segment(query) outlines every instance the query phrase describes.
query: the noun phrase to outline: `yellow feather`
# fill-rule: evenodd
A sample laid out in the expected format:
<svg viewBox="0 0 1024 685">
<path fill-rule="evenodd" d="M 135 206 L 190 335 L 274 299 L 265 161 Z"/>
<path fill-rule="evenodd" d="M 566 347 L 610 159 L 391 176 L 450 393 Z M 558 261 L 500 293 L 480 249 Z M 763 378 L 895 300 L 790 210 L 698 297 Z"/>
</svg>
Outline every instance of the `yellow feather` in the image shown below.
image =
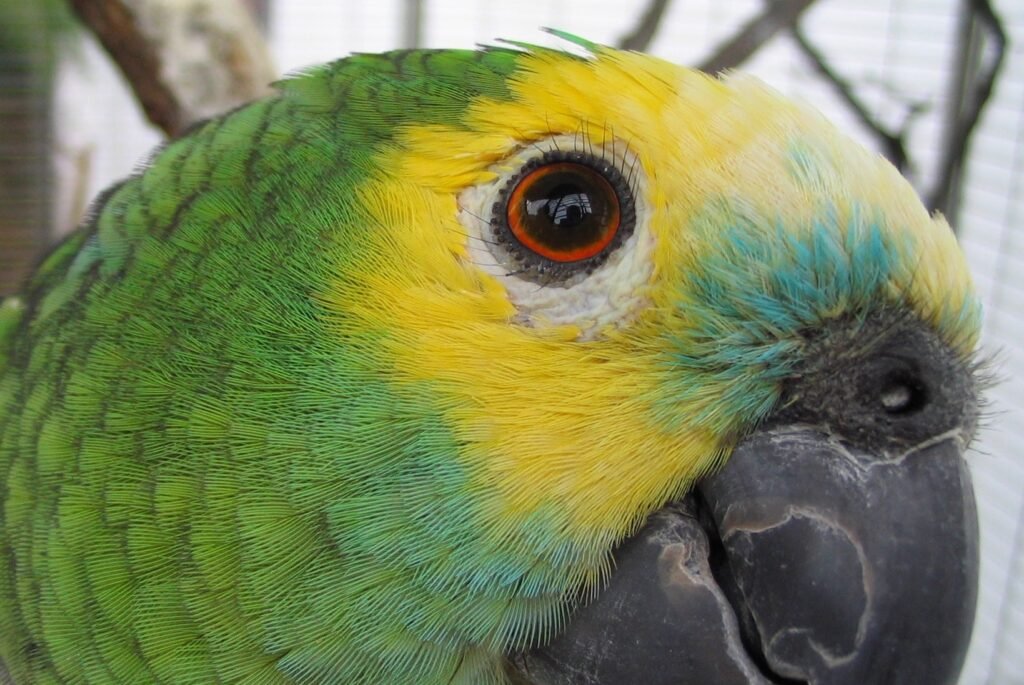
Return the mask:
<svg viewBox="0 0 1024 685">
<path fill-rule="evenodd" d="M 949 266 L 892 285 L 909 296 L 924 318 L 936 315 L 932 302 L 971 293 L 970 280 L 951 233 L 942 221 L 929 218 L 908 185 L 893 168 L 841 136 L 817 114 L 790 103 L 750 78 L 732 77 L 723 81 L 640 54 L 604 51 L 587 61 L 543 51 L 523 57 L 524 67 L 512 81 L 512 101 L 476 100 L 460 125 L 409 127 L 379 161 L 385 173 L 363 187 L 361 201 L 388 229 L 374 232 L 378 260 L 368 260 L 357 278 L 367 289 L 340 288 L 326 296 L 342 311 L 365 320 L 367 328 L 393 331 L 387 343 L 398 382 L 433 382 L 448 421 L 465 447 L 460 458 L 474 462 L 482 484 L 501 493 L 491 504 L 494 520 L 521 520 L 544 504 L 557 503 L 568 527 L 583 538 L 615 539 L 637 524 L 642 516 L 717 463 L 732 436 L 718 435 L 685 419 L 716 402 L 725 388 L 709 387 L 686 403 L 664 398 L 666 367 L 657 332 L 666 326 L 692 326 L 678 300 L 688 272 L 717 245 L 697 243 L 686 227 L 711 197 L 732 197 L 757 212 L 795 226 L 808 226 L 826 196 L 842 217 L 853 211 L 854 201 L 878 206 L 917 243 L 920 259 Z M 575 326 L 529 327 L 515 323 L 516 311 L 499 280 L 468 259 L 466 228 L 458 222 L 456 197 L 465 187 L 492 181 L 503 170 L 501 161 L 537 140 L 559 134 L 576 136 L 588 146 L 628 145 L 642 164 L 654 244 L 652 276 L 644 294 L 650 305 L 630 324 L 583 342 Z M 804 189 L 797 197 L 784 171 L 792 166 L 791 146 L 799 142 L 807 167 L 790 171 L 803 177 Z"/>
</svg>

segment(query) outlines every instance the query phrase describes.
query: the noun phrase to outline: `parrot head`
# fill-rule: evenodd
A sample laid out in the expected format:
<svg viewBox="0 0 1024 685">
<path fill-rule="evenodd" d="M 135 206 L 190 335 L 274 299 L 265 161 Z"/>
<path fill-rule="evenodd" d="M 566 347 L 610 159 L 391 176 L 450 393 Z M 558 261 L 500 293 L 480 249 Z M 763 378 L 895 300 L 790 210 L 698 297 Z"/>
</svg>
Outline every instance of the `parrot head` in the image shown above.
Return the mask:
<svg viewBox="0 0 1024 685">
<path fill-rule="evenodd" d="M 2 462 L 10 472 L 1 549 L 22 580 L 0 585 L 12 629 L 0 639 L 7 661 L 71 675 L 117 660 L 180 683 L 185 655 L 202 651 L 218 678 L 266 676 L 268 682 L 662 682 L 725 682 L 723 662 L 752 682 L 767 676 L 814 682 L 938 682 L 958 671 L 972 621 L 977 555 L 972 494 L 961 455 L 976 424 L 978 390 L 973 359 L 981 312 L 963 257 L 945 220 L 929 214 L 899 172 L 812 112 L 744 75 L 717 77 L 572 38 L 587 55 L 531 47 L 357 55 L 280 83 L 280 95 L 203 124 L 159 152 L 148 168 L 105 196 L 88 225 L 44 263 L 9 322 L 0 397 L 8 418 Z M 681 542 L 662 531 L 642 537 L 657 522 L 698 533 L 703 585 L 671 565 Z M 12 408 L 47 373 L 67 399 Z M 77 613 L 74 593 L 97 593 L 80 634 L 47 612 Z M 76 441 L 79 466 L 59 476 L 50 468 Z M 84 667 L 59 657 L 70 644 L 92 644 Z M 75 405 L 104 402 L 102 427 Z M 130 633 L 139 647 L 121 656 L 111 642 Z M 67 559 L 54 581 L 53 568 L 32 549 Z M 91 538 L 89 546 L 59 533 L 76 525 Z M 53 410 L 54 426 L 29 410 Z"/>
</svg>

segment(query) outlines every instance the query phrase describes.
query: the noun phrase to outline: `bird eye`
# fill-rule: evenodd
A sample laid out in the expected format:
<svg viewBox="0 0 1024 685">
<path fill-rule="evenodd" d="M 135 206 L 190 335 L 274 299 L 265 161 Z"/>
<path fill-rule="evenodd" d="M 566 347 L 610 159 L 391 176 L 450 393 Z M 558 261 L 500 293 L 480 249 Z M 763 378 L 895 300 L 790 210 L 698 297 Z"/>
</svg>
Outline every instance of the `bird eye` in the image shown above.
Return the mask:
<svg viewBox="0 0 1024 685">
<path fill-rule="evenodd" d="M 558 262 L 573 262 L 593 257 L 608 246 L 618 231 L 621 219 L 618 197 L 610 183 L 596 171 L 584 165 L 571 162 L 558 162 L 539 167 L 526 174 L 511 192 L 506 209 L 506 217 L 510 231 L 520 244 L 542 257 Z"/>
<path fill-rule="evenodd" d="M 635 220 L 634 201 L 627 182 L 619 170 L 609 163 L 581 152 L 565 153 L 553 151 L 527 163 L 504 187 L 493 209 L 491 221 L 494 236 L 509 249 L 512 257 L 526 269 L 541 273 L 589 270 L 600 264 L 632 231 Z"/>
<path fill-rule="evenodd" d="M 482 182 L 466 187 L 458 196 L 459 221 L 465 229 L 466 267 L 496 279 L 516 311 L 515 323 L 533 327 L 576 326 L 580 340 L 597 338 L 610 328 L 631 321 L 648 303 L 645 296 L 654 268 L 649 181 L 640 158 L 624 140 L 612 139 L 596 141 L 578 133 L 549 136 L 521 145 L 507 157 L 495 162 Z"/>
</svg>

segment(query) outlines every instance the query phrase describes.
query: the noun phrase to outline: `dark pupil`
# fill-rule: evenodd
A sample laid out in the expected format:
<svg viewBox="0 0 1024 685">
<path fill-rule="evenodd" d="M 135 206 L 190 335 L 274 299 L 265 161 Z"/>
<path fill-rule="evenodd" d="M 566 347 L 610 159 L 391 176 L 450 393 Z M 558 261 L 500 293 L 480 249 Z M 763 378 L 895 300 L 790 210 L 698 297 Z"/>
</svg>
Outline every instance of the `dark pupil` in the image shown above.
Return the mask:
<svg viewBox="0 0 1024 685">
<path fill-rule="evenodd" d="M 569 184 L 563 184 L 551 190 L 549 197 L 533 200 L 527 199 L 527 215 L 536 216 L 546 213 L 548 220 L 559 228 L 566 229 L 572 228 L 583 222 L 592 212 L 592 205 L 590 196 L 579 187 Z"/>
<path fill-rule="evenodd" d="M 589 183 L 584 171 L 577 172 L 554 172 L 535 182 L 524 194 L 524 216 L 529 232 L 535 239 L 552 248 L 566 250 L 591 244 L 599 239 L 605 228 L 609 209 L 608 200 L 601 188 L 594 188 L 594 183 Z"/>
</svg>

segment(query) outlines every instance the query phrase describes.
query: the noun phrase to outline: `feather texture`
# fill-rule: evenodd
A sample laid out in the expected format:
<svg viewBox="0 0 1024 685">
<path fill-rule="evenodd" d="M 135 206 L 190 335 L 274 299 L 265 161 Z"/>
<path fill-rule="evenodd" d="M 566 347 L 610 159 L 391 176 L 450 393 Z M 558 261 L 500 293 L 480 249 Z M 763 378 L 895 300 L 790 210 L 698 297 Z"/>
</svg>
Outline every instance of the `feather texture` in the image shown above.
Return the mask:
<svg viewBox="0 0 1024 685">
<path fill-rule="evenodd" d="M 962 257 L 945 222 L 929 216 L 897 171 L 847 140 L 817 116 L 743 76 L 718 80 L 653 58 L 582 43 L 593 54 L 581 57 L 541 48 L 401 52 L 350 57 L 279 83 L 279 94 L 203 124 L 159 150 L 145 168 L 99 200 L 91 220 L 51 254 L 14 305 L 0 311 L 0 655 L 18 682 L 501 683 L 503 653 L 547 639 L 579 596 L 600 584 L 613 545 L 714 465 L 775 405 L 781 383 L 803 359 L 805 334 L 828 320 L 899 307 L 926 321 L 965 356 L 978 339 L 978 307 Z M 554 136 L 570 136 L 584 147 L 627 146 L 639 163 L 637 184 L 652 237 L 649 278 L 640 285 L 633 315 L 582 340 L 579 325 L 522 323 L 502 278 L 470 259 L 474 227 L 460 223 L 460 193 L 499 178 L 504 159 Z"/>
</svg>

